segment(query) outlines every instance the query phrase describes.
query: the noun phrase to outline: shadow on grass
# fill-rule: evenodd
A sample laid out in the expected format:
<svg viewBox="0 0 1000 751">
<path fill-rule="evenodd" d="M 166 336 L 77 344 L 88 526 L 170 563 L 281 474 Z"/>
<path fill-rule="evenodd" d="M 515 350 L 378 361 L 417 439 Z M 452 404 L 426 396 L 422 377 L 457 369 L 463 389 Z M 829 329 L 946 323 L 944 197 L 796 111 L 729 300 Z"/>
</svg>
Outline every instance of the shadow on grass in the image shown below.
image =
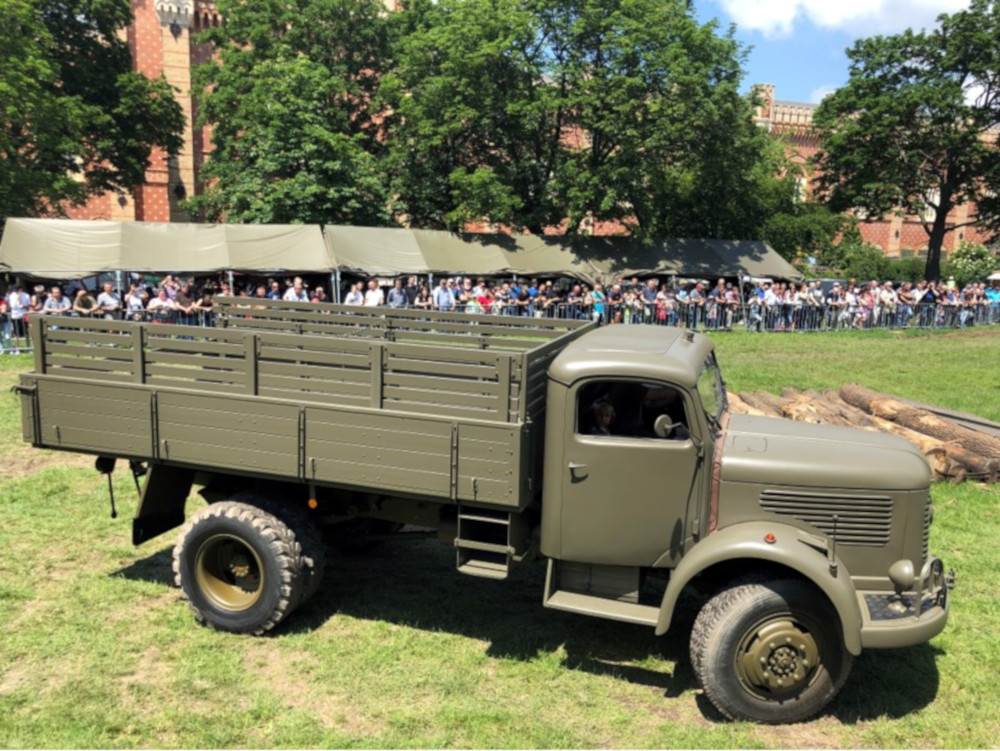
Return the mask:
<svg viewBox="0 0 1000 751">
<path fill-rule="evenodd" d="M 172 586 L 174 582 L 174 575 L 172 569 L 172 547 L 166 547 L 143 558 L 136 560 L 131 564 L 111 574 L 112 577 L 118 577 L 136 581 L 141 581 Z"/>
<path fill-rule="evenodd" d="M 567 668 L 659 689 L 668 699 L 698 687 L 688 659 L 688 637 L 702 600 L 682 598 L 669 633 L 658 639 L 649 628 L 546 609 L 541 604 L 546 566 L 540 560 L 515 565 L 508 580 L 498 581 L 463 576 L 454 570 L 454 552 L 434 541 L 389 544 L 360 555 L 329 554 L 324 584 L 316 595 L 275 629 L 277 633 L 307 633 L 319 629 L 336 614 L 369 621 L 381 621 L 424 630 L 457 634 L 490 643 L 485 653 L 496 658 L 528 660 L 563 649 Z M 928 644 L 905 649 L 867 651 L 858 659 L 843 691 L 825 712 L 846 725 L 881 717 L 901 718 L 933 702 L 938 690 L 937 650 Z M 111 575 L 172 586 L 171 547 L 152 553 Z M 635 665 L 649 658 L 674 662 L 672 674 Z M 702 694 L 695 699 L 702 714 L 710 721 L 724 721 Z"/>
</svg>

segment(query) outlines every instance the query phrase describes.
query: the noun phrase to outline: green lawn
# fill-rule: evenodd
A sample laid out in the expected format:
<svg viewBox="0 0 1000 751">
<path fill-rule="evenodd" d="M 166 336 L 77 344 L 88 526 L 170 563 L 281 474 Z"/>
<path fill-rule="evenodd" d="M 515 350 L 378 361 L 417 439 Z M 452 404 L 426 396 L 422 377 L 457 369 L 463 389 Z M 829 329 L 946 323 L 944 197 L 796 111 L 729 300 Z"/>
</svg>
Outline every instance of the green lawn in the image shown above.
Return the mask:
<svg viewBox="0 0 1000 751">
<path fill-rule="evenodd" d="M 31 368 L 30 357 L 0 359 L 0 745 L 8 747 L 626 747 L 725 748 L 826 747 L 996 747 L 1000 736 L 1000 703 L 995 690 L 1000 657 L 1000 600 L 992 592 L 1000 559 L 1000 486 L 936 486 L 931 546 L 959 571 L 950 624 L 929 646 L 864 654 L 830 712 L 809 723 L 777 728 L 720 722 L 698 693 L 686 658 L 690 612 L 668 636 L 658 639 L 644 628 L 545 610 L 540 606 L 543 564 L 524 564 L 504 583 L 457 575 L 452 551 L 433 542 L 397 543 L 358 557 L 333 557 L 324 590 L 267 638 L 219 634 L 198 626 L 171 584 L 169 534 L 133 549 L 128 540 L 136 490 L 121 469 L 115 476 L 120 518 L 110 520 L 105 481 L 77 456 L 31 450 L 21 444 L 18 398 L 7 390 L 17 370 Z M 850 381 L 1000 420 L 1000 330 L 962 335 L 821 334 L 787 335 L 718 334 L 719 356 L 732 390 L 835 387 Z"/>
</svg>

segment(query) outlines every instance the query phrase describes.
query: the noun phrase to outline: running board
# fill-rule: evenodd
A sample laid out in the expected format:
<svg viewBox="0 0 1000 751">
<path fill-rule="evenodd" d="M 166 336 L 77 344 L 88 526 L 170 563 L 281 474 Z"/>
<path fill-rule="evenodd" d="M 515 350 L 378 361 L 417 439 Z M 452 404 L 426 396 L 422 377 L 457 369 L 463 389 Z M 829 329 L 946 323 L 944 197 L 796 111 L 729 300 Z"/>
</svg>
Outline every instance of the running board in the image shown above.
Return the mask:
<svg viewBox="0 0 1000 751">
<path fill-rule="evenodd" d="M 586 593 L 555 589 L 555 561 L 549 558 L 543 605 L 549 608 L 641 625 L 656 626 L 659 615 L 659 608 Z"/>
<path fill-rule="evenodd" d="M 469 575 L 493 579 L 507 579 L 514 550 L 510 540 L 511 526 L 511 516 L 509 512 L 501 512 L 478 509 L 467 510 L 460 507 L 458 515 L 458 529 L 454 544 L 457 550 L 456 567 L 459 572 Z"/>
</svg>

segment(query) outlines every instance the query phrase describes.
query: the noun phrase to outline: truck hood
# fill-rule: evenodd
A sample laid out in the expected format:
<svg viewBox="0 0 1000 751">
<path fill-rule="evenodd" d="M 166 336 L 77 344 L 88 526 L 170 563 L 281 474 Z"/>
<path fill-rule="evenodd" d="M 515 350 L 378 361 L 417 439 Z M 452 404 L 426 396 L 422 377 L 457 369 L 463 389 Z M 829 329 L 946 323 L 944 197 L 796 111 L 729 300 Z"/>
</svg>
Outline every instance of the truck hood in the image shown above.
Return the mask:
<svg viewBox="0 0 1000 751">
<path fill-rule="evenodd" d="M 917 447 L 901 437 L 870 431 L 745 415 L 732 414 L 723 443 L 721 469 L 721 481 L 759 484 L 890 490 L 908 490 L 926 487 L 931 479 L 930 467 Z"/>
</svg>

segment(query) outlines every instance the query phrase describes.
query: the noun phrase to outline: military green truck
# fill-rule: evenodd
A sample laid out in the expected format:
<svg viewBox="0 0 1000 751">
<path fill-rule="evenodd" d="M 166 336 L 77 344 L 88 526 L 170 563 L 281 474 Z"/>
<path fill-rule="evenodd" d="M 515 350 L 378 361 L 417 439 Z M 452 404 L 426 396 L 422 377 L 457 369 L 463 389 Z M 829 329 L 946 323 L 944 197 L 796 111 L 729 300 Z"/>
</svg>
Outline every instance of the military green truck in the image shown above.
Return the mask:
<svg viewBox="0 0 1000 751">
<path fill-rule="evenodd" d="M 547 563 L 542 605 L 668 631 L 682 596 L 703 601 L 689 641 L 693 669 L 708 699 L 728 718 L 774 723 L 801 721 L 820 711 L 838 692 L 863 648 L 906 647 L 929 640 L 944 628 L 953 576 L 928 549 L 931 474 L 922 455 L 907 441 L 875 433 L 731 414 L 710 339 L 688 330 L 642 325 L 597 327 L 588 322 L 457 314 L 229 299 L 221 304 L 216 328 L 42 317 L 31 319 L 36 370 L 20 377 L 24 438 L 35 446 L 94 454 L 105 473 L 121 458 L 144 480 L 132 530 L 135 545 L 182 526 L 172 558 L 178 584 L 199 621 L 219 630 L 260 634 L 274 627 L 317 590 L 324 568 L 323 526 L 359 544 L 392 535 L 433 534 L 455 549 L 458 572 L 502 580 L 514 563 L 540 555 Z M 195 486 L 209 503 L 186 520 L 185 504 Z"/>
</svg>

